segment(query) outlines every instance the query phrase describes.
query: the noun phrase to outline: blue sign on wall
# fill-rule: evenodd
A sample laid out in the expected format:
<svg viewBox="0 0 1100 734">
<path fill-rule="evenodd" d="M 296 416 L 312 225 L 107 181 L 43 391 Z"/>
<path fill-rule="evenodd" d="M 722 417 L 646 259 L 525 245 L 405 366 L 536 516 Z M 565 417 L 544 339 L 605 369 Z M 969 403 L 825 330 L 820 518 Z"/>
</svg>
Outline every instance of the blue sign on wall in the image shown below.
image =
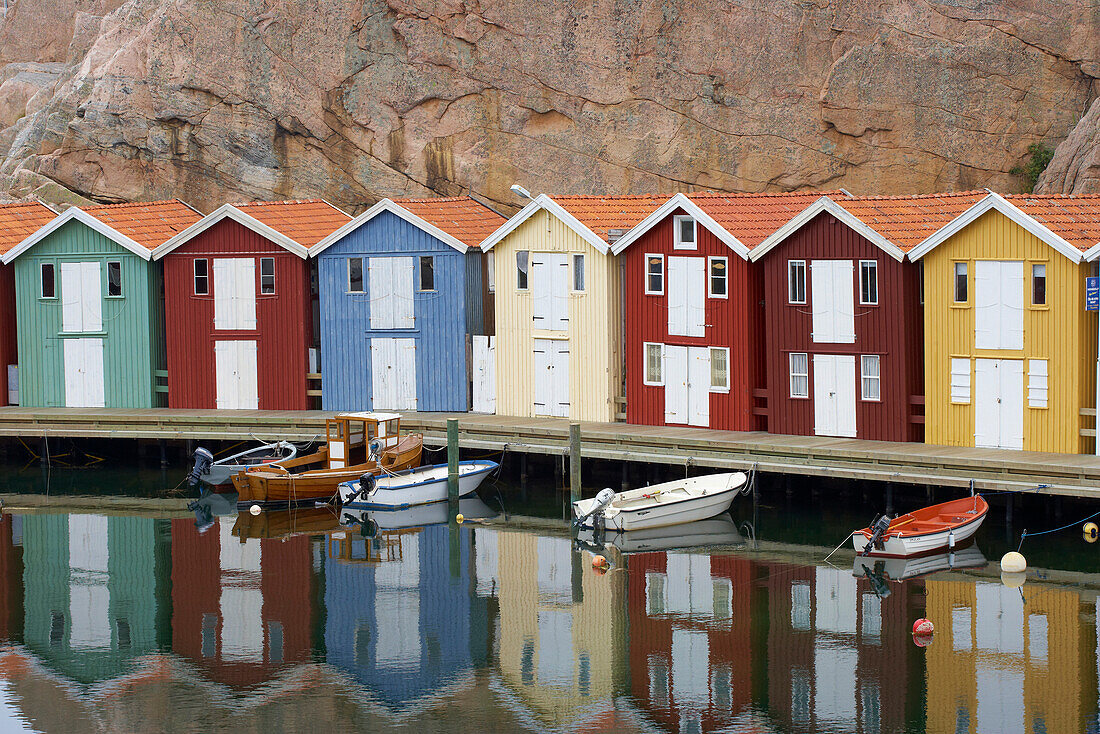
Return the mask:
<svg viewBox="0 0 1100 734">
<path fill-rule="evenodd" d="M 1086 277 L 1086 303 L 1085 305 L 1086 311 L 1100 311 L 1100 277 Z"/>
</svg>

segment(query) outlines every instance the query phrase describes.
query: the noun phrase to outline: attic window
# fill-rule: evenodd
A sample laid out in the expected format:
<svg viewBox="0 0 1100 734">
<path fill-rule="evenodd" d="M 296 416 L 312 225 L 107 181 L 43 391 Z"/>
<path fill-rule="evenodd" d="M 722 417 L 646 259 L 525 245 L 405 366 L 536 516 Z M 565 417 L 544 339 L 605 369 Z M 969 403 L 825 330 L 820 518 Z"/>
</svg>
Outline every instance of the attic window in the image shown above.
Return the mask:
<svg viewBox="0 0 1100 734">
<path fill-rule="evenodd" d="M 260 258 L 260 290 L 261 294 L 275 294 L 275 262 L 274 258 Z"/>
<path fill-rule="evenodd" d="M 348 259 L 348 293 L 364 293 L 363 263 L 363 257 L 354 257 Z"/>
<path fill-rule="evenodd" d="M 420 291 L 434 291 L 434 258 L 431 256 L 419 256 L 419 271 Z"/>
<path fill-rule="evenodd" d="M 51 299 L 56 297 L 55 284 L 55 267 L 53 263 L 42 263 L 41 268 L 41 298 L 46 298 Z"/>
<path fill-rule="evenodd" d="M 122 296 L 121 270 L 121 261 L 109 261 L 107 264 L 107 296 L 112 297 L 118 297 Z"/>
<path fill-rule="evenodd" d="M 517 290 L 528 290 L 528 273 L 529 251 L 525 250 L 521 250 L 516 252 L 517 266 Z"/>
<path fill-rule="evenodd" d="M 194 259 L 193 269 L 194 271 L 194 295 L 209 295 L 209 283 L 208 260 L 204 258 Z"/>
<path fill-rule="evenodd" d="M 681 215 L 674 217 L 674 249 L 681 250 L 693 250 L 697 249 L 696 236 L 696 226 L 695 221 L 691 216 Z"/>
</svg>

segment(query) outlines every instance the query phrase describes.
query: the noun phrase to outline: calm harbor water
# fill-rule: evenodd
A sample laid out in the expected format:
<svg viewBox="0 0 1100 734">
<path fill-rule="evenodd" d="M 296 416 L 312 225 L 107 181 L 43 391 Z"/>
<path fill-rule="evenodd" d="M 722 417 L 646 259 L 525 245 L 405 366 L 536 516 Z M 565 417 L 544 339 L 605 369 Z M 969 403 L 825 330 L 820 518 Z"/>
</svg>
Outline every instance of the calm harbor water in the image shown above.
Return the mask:
<svg viewBox="0 0 1100 734">
<path fill-rule="evenodd" d="M 5 492 L 43 492 L 48 478 L 51 507 L 7 511 L 0 518 L 0 731 L 289 731 L 338 726 L 370 731 L 873 732 L 1097 732 L 1097 545 L 1086 545 L 1076 531 L 1026 541 L 1023 550 L 1034 568 L 1022 590 L 1002 585 L 995 561 L 1018 543 L 1020 527 L 1007 527 L 1004 508 L 995 506 L 974 545 L 953 555 L 912 562 L 862 563 L 847 549 L 822 562 L 847 531 L 870 520 L 883 496 L 854 485 L 762 483 L 758 503 L 742 497 L 727 517 L 608 544 L 576 543 L 560 519 L 561 498 L 551 491 L 492 485 L 460 508 L 468 521 L 449 525 L 445 506 L 343 519 L 323 507 L 240 516 L 228 503 L 209 502 L 207 514 L 128 509 L 113 502 L 67 509 L 74 496 L 106 492 L 156 498 L 179 477 L 146 470 L 38 471 L 8 471 Z M 1034 530 L 1063 524 L 1040 499 L 1015 511 Z M 928 648 L 915 645 L 910 627 L 921 616 L 933 620 L 937 632 Z M 924 504 L 922 492 L 893 498 L 899 512 Z M 1062 510 L 1066 522 L 1092 510 L 1073 505 Z M 612 564 L 605 573 L 592 567 L 597 552 Z"/>
</svg>

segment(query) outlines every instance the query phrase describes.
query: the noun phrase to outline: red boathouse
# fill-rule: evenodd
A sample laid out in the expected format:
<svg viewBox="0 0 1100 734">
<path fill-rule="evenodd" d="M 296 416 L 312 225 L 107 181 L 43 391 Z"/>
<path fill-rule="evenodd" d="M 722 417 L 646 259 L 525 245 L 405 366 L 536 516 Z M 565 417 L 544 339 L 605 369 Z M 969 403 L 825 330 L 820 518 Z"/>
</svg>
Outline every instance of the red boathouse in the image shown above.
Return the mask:
<svg viewBox="0 0 1100 734">
<path fill-rule="evenodd" d="M 894 441 L 923 441 L 923 344 L 922 299 L 919 267 L 904 258 L 907 251 L 966 210 L 980 197 L 972 193 L 891 197 L 822 196 L 754 249 L 749 257 L 763 266 L 765 282 L 768 431 L 783 434 L 835 436 Z"/>
<path fill-rule="evenodd" d="M 153 255 L 164 262 L 166 333 L 170 408 L 300 410 L 308 408 L 307 375 L 310 370 L 309 349 L 315 345 L 308 248 L 347 222 L 352 217 L 323 200 L 304 200 L 225 205 L 159 247 Z"/>
<path fill-rule="evenodd" d="M 627 421 L 635 424 L 696 426 L 730 430 L 765 430 L 764 291 L 762 269 L 749 260 L 750 250 L 818 198 L 821 194 L 700 194 L 676 195 L 614 243 L 612 251 L 624 257 L 624 300 Z"/>
</svg>

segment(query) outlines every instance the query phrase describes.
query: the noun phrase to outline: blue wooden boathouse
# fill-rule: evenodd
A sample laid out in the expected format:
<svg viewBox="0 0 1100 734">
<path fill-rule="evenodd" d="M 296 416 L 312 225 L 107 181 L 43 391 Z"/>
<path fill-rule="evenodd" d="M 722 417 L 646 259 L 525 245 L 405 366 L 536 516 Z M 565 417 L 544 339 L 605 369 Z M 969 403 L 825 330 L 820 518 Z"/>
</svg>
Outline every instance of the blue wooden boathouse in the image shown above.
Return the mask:
<svg viewBox="0 0 1100 734">
<path fill-rule="evenodd" d="M 470 406 L 470 336 L 489 333 L 491 322 L 485 315 L 492 310 L 489 266 L 477 245 L 505 222 L 505 218 L 469 197 L 383 200 L 313 246 L 309 254 L 317 259 L 321 340 L 322 406 L 325 410 L 353 411 L 382 409 L 430 411 L 467 411 Z"/>
</svg>

